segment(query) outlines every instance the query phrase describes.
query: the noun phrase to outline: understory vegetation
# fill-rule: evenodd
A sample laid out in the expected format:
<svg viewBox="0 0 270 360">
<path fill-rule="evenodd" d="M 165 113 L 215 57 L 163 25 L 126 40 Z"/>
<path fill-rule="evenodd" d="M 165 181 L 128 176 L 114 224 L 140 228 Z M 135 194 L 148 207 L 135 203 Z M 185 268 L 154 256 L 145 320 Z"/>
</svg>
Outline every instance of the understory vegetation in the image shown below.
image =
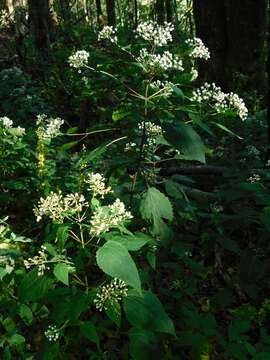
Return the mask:
<svg viewBox="0 0 270 360">
<path fill-rule="evenodd" d="M 95 24 L 88 21 L 77 21 L 83 9 L 76 9 L 76 22 L 64 18 L 55 0 L 54 14 L 58 17 L 48 47 L 38 47 L 32 33 L 25 32 L 20 44 L 20 52 L 16 55 L 18 43 L 13 41 L 14 22 L 4 9 L 0 18 L 0 48 L 4 60 L 0 62 L 0 354 L 2 360 L 25 359 L 107 359 L 187 359 L 270 360 L 269 314 L 270 310 L 269 270 L 270 204 L 269 142 L 265 96 L 252 88 L 244 88 L 240 80 L 231 83 L 240 85 L 233 88 L 219 86 L 204 69 L 214 63 L 211 50 L 196 34 L 189 1 L 175 2 L 184 16 L 178 22 L 152 19 L 148 3 L 139 2 L 140 17 L 133 28 L 128 26 L 128 15 L 123 12 L 121 21 L 112 25 L 101 16 Z M 71 7 L 69 16 L 75 18 L 75 10 Z M 27 14 L 27 8 L 20 8 L 20 14 Z M 245 77 L 238 73 L 237 77 L 245 83 Z"/>
</svg>

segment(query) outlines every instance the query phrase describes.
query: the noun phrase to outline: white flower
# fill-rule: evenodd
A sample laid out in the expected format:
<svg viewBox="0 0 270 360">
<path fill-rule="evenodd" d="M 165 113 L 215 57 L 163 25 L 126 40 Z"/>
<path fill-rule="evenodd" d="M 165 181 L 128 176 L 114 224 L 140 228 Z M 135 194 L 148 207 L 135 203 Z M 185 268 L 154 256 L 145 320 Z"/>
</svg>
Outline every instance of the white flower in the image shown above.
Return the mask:
<svg viewBox="0 0 270 360">
<path fill-rule="evenodd" d="M 38 255 L 33 257 L 34 258 L 29 258 L 26 260 L 24 260 L 24 265 L 26 269 L 28 269 L 32 266 L 37 266 L 38 270 L 38 276 L 43 276 L 45 270 L 50 268 L 46 266 L 47 260 L 46 248 L 43 244 L 41 247 L 41 250 L 38 251 Z"/>
<path fill-rule="evenodd" d="M 68 194 L 64 198 L 60 190 L 58 193 L 51 192 L 45 199 L 41 197 L 39 201 L 38 206 L 33 209 L 34 213 L 36 217 L 36 221 L 39 222 L 43 216 L 47 216 L 51 219 L 58 222 L 63 223 L 64 217 L 70 214 L 74 214 L 84 211 L 82 210 L 90 205 L 85 201 L 84 196 L 80 194 L 76 193 Z"/>
<path fill-rule="evenodd" d="M 193 81 L 197 79 L 198 77 L 198 70 L 196 68 L 192 67 L 190 72 L 192 77 L 191 76 L 191 81 Z"/>
<path fill-rule="evenodd" d="M 249 182 L 252 183 L 260 182 L 261 180 L 261 179 L 260 175 L 256 174 L 252 174 L 248 179 Z"/>
<path fill-rule="evenodd" d="M 123 281 L 119 279 L 116 278 L 111 281 L 111 283 L 106 285 L 102 286 L 96 295 L 96 297 L 94 300 L 95 305 L 97 309 L 97 310 L 102 311 L 103 309 L 107 310 L 107 307 L 108 303 L 112 304 L 117 303 L 122 300 L 122 298 L 127 296 L 128 289 L 126 283 Z"/>
<path fill-rule="evenodd" d="M 153 81 L 150 85 L 150 87 L 154 89 L 155 91 L 159 91 L 159 96 L 167 97 L 171 96 L 173 92 L 173 88 L 174 84 L 168 81 L 165 81 L 163 82 L 159 80 L 155 80 L 157 81 Z"/>
<path fill-rule="evenodd" d="M 129 151 L 134 150 L 132 149 L 136 148 L 137 144 L 134 142 L 130 142 L 126 144 L 125 147 L 124 151 L 126 152 Z"/>
<path fill-rule="evenodd" d="M 54 342 L 58 340 L 60 336 L 60 330 L 54 325 L 49 325 L 47 329 L 44 333 L 45 336 L 50 342 Z"/>
<path fill-rule="evenodd" d="M 126 211 L 124 203 L 117 199 L 112 205 L 100 207 L 94 212 L 92 217 L 90 221 L 91 227 L 90 234 L 94 236 L 98 236 L 103 233 L 109 231 L 110 228 L 115 227 L 122 225 L 124 222 L 133 218 L 132 214 L 128 211 Z"/>
<path fill-rule="evenodd" d="M 0 122 L 2 122 L 3 126 L 7 128 L 11 128 L 13 125 L 13 121 L 7 117 L 5 115 L 4 117 L 0 117 Z"/>
<path fill-rule="evenodd" d="M 87 65 L 88 64 L 88 60 L 90 55 L 87 51 L 83 50 L 80 50 L 78 51 L 69 57 L 68 61 L 70 66 L 74 68 L 79 69 Z"/>
<path fill-rule="evenodd" d="M 164 25 L 159 25 L 152 21 L 148 21 L 150 22 L 143 22 L 139 24 L 136 30 L 136 31 L 140 37 L 141 36 L 143 39 L 148 41 L 152 43 L 156 46 L 161 46 L 166 45 L 170 42 L 172 41 L 172 36 L 171 34 L 174 29 L 174 25 L 170 23 L 164 23 Z"/>
<path fill-rule="evenodd" d="M 95 197 L 98 195 L 102 196 L 101 197 L 102 199 L 106 195 L 112 191 L 111 188 L 112 187 L 106 187 L 105 183 L 105 179 L 104 176 L 99 173 L 88 173 L 85 182 L 89 185 L 88 190 L 93 193 L 94 198 Z"/>
<path fill-rule="evenodd" d="M 139 56 L 136 60 L 143 65 L 146 71 L 153 72 L 163 70 L 172 70 L 174 69 L 182 71 L 184 70 L 182 60 L 176 55 L 174 55 L 168 51 L 166 51 L 162 54 L 155 54 L 149 53 L 145 48 L 141 50 L 140 51 Z"/>
<path fill-rule="evenodd" d="M 193 95 L 191 100 L 202 104 L 206 103 L 213 107 L 217 112 L 217 113 L 221 113 L 227 110 L 230 110 L 236 113 L 242 120 L 246 119 L 248 114 L 248 110 L 245 105 L 243 100 L 236 94 L 232 93 L 225 93 L 214 83 L 210 84 L 206 83 L 199 88 L 193 91 Z"/>
<path fill-rule="evenodd" d="M 229 107 L 230 107 L 236 111 L 241 119 L 244 120 L 247 118 L 248 114 L 248 110 L 243 100 L 236 94 L 231 92 L 231 93 L 228 94 L 227 97 L 229 103 Z"/>
<path fill-rule="evenodd" d="M 192 50 L 189 55 L 190 57 L 195 58 L 199 58 L 207 60 L 210 58 L 210 53 L 208 48 L 204 45 L 203 41 L 199 38 L 196 37 L 192 39 L 188 39 L 185 41 L 192 49 Z"/>
<path fill-rule="evenodd" d="M 117 36 L 115 35 L 116 33 L 116 29 L 111 26 L 104 26 L 102 30 L 99 32 L 98 36 L 98 40 L 102 40 L 105 39 L 109 40 L 114 43 L 118 42 L 117 41 Z"/>
<path fill-rule="evenodd" d="M 64 120 L 60 118 L 55 118 L 47 117 L 47 115 L 43 114 L 37 116 L 36 125 L 37 123 L 38 127 L 42 130 L 42 136 L 43 140 L 52 141 L 50 140 L 54 138 L 61 134 L 60 127 L 64 124 Z"/>
</svg>

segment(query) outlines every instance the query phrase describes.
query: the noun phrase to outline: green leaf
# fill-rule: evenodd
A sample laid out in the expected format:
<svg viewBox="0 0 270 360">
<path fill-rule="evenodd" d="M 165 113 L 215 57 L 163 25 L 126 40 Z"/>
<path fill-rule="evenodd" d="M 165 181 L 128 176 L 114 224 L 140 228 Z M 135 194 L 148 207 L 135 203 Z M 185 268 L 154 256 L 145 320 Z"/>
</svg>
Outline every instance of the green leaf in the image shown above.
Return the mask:
<svg viewBox="0 0 270 360">
<path fill-rule="evenodd" d="M 172 321 L 166 313 L 161 303 L 155 294 L 151 292 L 144 292 L 142 296 L 138 296 L 134 291 L 130 291 L 128 295 L 124 300 L 124 308 L 127 318 L 131 325 L 137 328 L 147 330 L 167 333 L 170 334 L 175 335 L 175 331 L 174 326 Z"/>
<path fill-rule="evenodd" d="M 37 301 L 43 298 L 48 292 L 50 288 L 52 288 L 53 284 L 53 280 L 47 277 L 46 275 L 40 276 L 37 275 L 37 269 L 33 269 L 32 271 L 27 274 L 26 275 L 21 282 L 18 291 L 20 300 L 23 301 Z"/>
<path fill-rule="evenodd" d="M 141 233 L 138 232 L 133 235 L 124 235 L 117 233 L 107 233 L 103 236 L 107 241 L 111 240 L 117 242 L 118 242 L 124 246 L 125 246 L 128 251 L 136 251 L 140 250 L 143 246 L 150 243 L 154 244 L 156 242 L 155 241 L 151 236 Z"/>
<path fill-rule="evenodd" d="M 85 321 L 80 324 L 80 330 L 83 336 L 84 336 L 89 340 L 95 343 L 99 346 L 99 338 L 96 329 L 95 325 L 90 321 Z"/>
<path fill-rule="evenodd" d="M 19 315 L 25 323 L 26 325 L 30 325 L 32 323 L 33 319 L 33 315 L 31 310 L 27 305 L 23 304 L 22 303 L 19 307 L 18 312 Z"/>
<path fill-rule="evenodd" d="M 61 282 L 68 286 L 69 284 L 69 280 L 68 276 L 69 272 L 69 268 L 67 264 L 63 263 L 58 263 L 60 264 L 55 265 L 54 270 L 55 271 L 53 271 L 56 278 Z"/>
<path fill-rule="evenodd" d="M 112 119 L 114 122 L 118 122 L 117 121 L 122 119 L 128 116 L 131 113 L 128 111 L 123 110 L 125 109 L 120 109 L 115 111 L 114 111 L 112 115 Z"/>
<path fill-rule="evenodd" d="M 24 344 L 25 340 L 25 339 L 22 335 L 18 334 L 15 334 L 11 336 L 8 340 L 8 341 L 10 345 L 10 346 L 14 346 L 16 347 L 20 345 Z"/>
<path fill-rule="evenodd" d="M 164 135 L 168 142 L 173 145 L 173 146 L 184 154 L 184 159 L 189 160 L 196 160 L 202 163 L 205 163 L 205 146 L 202 141 L 200 136 L 197 133 L 191 126 L 179 121 L 175 124 L 167 123 L 164 125 L 165 133 Z"/>
<path fill-rule="evenodd" d="M 141 329 L 133 328 L 128 333 L 130 341 L 130 352 L 133 359 L 138 360 L 148 360 L 154 356 L 161 359 L 162 350 L 160 345 L 158 342 L 156 337 L 154 333 L 146 330 Z"/>
<path fill-rule="evenodd" d="M 141 284 L 138 272 L 136 265 L 133 260 L 126 248 L 126 247 L 117 242 L 112 241 L 108 241 L 98 250 L 96 255 L 97 263 L 101 270 L 112 277 L 118 278 L 124 281 L 129 285 L 133 287 L 141 293 Z"/>
<path fill-rule="evenodd" d="M 212 122 L 213 124 L 224 131 L 237 138 L 241 140 L 243 139 L 243 138 L 232 131 L 225 126 L 219 123 L 213 122 Z"/>
<path fill-rule="evenodd" d="M 169 199 L 162 193 L 157 189 L 152 187 L 147 190 L 141 202 L 140 209 L 141 214 L 143 219 L 148 220 L 153 226 L 153 233 L 156 235 L 162 233 L 165 224 L 163 220 L 164 219 L 171 221 L 173 220 L 173 209 Z"/>
<path fill-rule="evenodd" d="M 120 305 L 117 301 L 111 302 L 109 300 L 106 304 L 106 308 L 105 311 L 108 317 L 119 327 L 120 327 L 121 321 L 121 309 Z"/>
</svg>

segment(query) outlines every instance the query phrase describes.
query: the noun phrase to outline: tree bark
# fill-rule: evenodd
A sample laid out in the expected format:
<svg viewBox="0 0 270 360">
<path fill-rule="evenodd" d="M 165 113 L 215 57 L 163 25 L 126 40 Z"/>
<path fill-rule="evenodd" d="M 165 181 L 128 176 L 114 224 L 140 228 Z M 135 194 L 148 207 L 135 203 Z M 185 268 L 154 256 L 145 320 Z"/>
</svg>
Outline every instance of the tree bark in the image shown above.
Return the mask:
<svg viewBox="0 0 270 360">
<path fill-rule="evenodd" d="M 201 38 L 208 47 L 211 53 L 211 60 L 206 64 L 201 62 L 199 69 L 203 79 L 217 82 L 226 90 L 239 87 L 245 90 L 255 89 L 260 94 L 265 94 L 265 53 L 264 48 L 266 41 L 267 11 L 267 0 L 193 0 L 193 7 L 197 36 Z M 244 79 L 239 83 L 239 78 Z"/>
<path fill-rule="evenodd" d="M 165 20 L 165 5 L 164 0 L 156 0 L 156 9 L 157 23 L 159 24 L 163 24 Z"/>
<path fill-rule="evenodd" d="M 115 0 L 106 0 L 107 19 L 108 25 L 111 26 L 115 26 L 116 22 L 115 7 Z"/>
<path fill-rule="evenodd" d="M 100 0 L 96 0 L 96 7 L 97 21 L 98 27 L 100 30 L 102 23 L 102 13 L 101 2 Z"/>
<path fill-rule="evenodd" d="M 196 29 L 196 35 L 203 40 L 203 41 L 210 50 L 211 54 L 211 60 L 207 63 L 202 61 L 199 65 L 199 71 L 203 80 L 210 80 L 218 83 L 224 87 L 225 83 L 224 82 L 225 78 L 224 69 L 226 69 L 226 58 L 228 50 L 227 28 L 226 15 L 226 10 L 224 0 L 193 0 L 193 7 Z"/>
<path fill-rule="evenodd" d="M 70 19 L 70 7 L 69 0 L 59 0 L 59 1 L 61 16 L 64 22 L 68 22 Z"/>
<path fill-rule="evenodd" d="M 33 37 L 36 48 L 42 52 L 46 52 L 49 47 L 50 43 L 50 35 L 51 21 L 49 7 L 49 0 L 28 0 L 29 10 L 29 14 L 30 30 Z"/>
<path fill-rule="evenodd" d="M 173 20 L 173 7 L 172 0 L 165 0 L 166 9 L 167 21 L 167 22 L 171 22 L 172 24 Z"/>
</svg>

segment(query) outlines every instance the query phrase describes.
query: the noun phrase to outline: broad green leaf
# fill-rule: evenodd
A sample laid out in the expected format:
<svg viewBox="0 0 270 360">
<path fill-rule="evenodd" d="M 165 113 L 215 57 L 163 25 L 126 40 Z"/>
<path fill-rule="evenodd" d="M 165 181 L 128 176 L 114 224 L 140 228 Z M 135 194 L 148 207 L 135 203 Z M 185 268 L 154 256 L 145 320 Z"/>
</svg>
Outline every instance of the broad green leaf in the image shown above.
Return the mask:
<svg viewBox="0 0 270 360">
<path fill-rule="evenodd" d="M 108 241 L 98 250 L 96 255 L 97 263 L 101 270 L 105 273 L 109 275 L 114 278 L 115 277 L 120 279 L 124 281 L 129 285 L 133 287 L 141 293 L 141 284 L 137 268 L 135 264 L 126 247 L 117 242 L 112 241 Z"/>
<path fill-rule="evenodd" d="M 38 276 L 37 271 L 37 269 L 33 269 L 32 271 L 27 274 L 26 275 L 21 282 L 21 283 L 18 290 L 20 300 L 23 301 L 37 301 L 43 298 L 53 286 L 53 280 L 49 278 L 45 275 L 41 276 Z"/>
<path fill-rule="evenodd" d="M 162 349 L 160 345 L 157 340 L 157 338 L 153 332 L 142 329 L 132 328 L 128 333 L 130 341 L 130 352 L 133 359 L 138 360 L 148 360 L 155 356 L 161 359 Z"/>
<path fill-rule="evenodd" d="M 27 305 L 23 304 L 22 303 L 19 307 L 18 312 L 19 315 L 25 323 L 26 325 L 30 325 L 32 323 L 33 319 L 33 315 L 31 310 Z"/>
<path fill-rule="evenodd" d="M 130 112 L 123 109 L 119 109 L 115 111 L 114 111 L 112 115 L 112 119 L 114 122 L 118 122 L 117 121 L 122 119 L 126 117 L 130 114 Z"/>
<path fill-rule="evenodd" d="M 167 123 L 164 125 L 165 133 L 164 135 L 167 141 L 171 144 L 182 153 L 184 154 L 184 159 L 189 160 L 196 160 L 202 163 L 205 163 L 205 154 L 206 150 L 205 146 L 202 141 L 200 136 L 197 133 L 191 126 L 186 124 L 180 121 L 175 124 Z"/>
<path fill-rule="evenodd" d="M 114 301 L 115 302 L 108 302 L 106 303 L 106 307 L 105 311 L 108 317 L 119 327 L 120 327 L 121 321 L 121 307 L 119 303 Z"/>
<path fill-rule="evenodd" d="M 85 321 L 80 324 L 80 330 L 83 336 L 84 336 L 91 341 L 99 345 L 99 338 L 96 329 L 95 325 L 90 321 Z"/>
<path fill-rule="evenodd" d="M 224 131 L 237 138 L 241 140 L 243 139 L 243 138 L 232 131 L 225 126 L 219 123 L 213 122 L 212 122 L 213 124 Z"/>
<path fill-rule="evenodd" d="M 69 268 L 67 264 L 63 263 L 58 263 L 60 264 L 55 265 L 54 270 L 55 271 L 53 271 L 56 278 L 61 282 L 68 286 L 69 284 L 69 280 L 68 276 L 69 272 Z"/>
<path fill-rule="evenodd" d="M 152 244 L 156 241 L 150 236 L 139 232 L 131 235 L 124 235 L 117 233 L 107 233 L 103 236 L 107 241 L 111 240 L 117 242 L 118 242 L 124 246 L 125 246 L 128 251 L 137 251 L 141 249 L 144 245 L 153 243 Z"/>
<path fill-rule="evenodd" d="M 13 346 L 15 347 L 21 345 L 25 342 L 25 338 L 21 335 L 19 334 L 15 334 L 11 336 L 8 340 L 9 344 L 11 345 L 9 346 Z"/>
<path fill-rule="evenodd" d="M 162 332 L 170 334 L 175 335 L 175 331 L 174 326 L 172 321 L 166 313 L 163 306 L 159 300 L 156 295 L 149 291 L 148 292 L 144 292 L 142 296 L 137 295 L 134 291 L 130 291 L 128 295 L 124 300 L 124 308 L 128 321 L 136 328 L 153 331 Z"/>
<path fill-rule="evenodd" d="M 140 209 L 141 214 L 142 218 L 152 223 L 153 227 L 153 233 L 156 235 L 162 233 L 165 224 L 163 220 L 164 219 L 171 221 L 173 220 L 173 209 L 169 199 L 162 193 L 157 189 L 152 187 L 147 190 L 141 202 Z"/>
</svg>

